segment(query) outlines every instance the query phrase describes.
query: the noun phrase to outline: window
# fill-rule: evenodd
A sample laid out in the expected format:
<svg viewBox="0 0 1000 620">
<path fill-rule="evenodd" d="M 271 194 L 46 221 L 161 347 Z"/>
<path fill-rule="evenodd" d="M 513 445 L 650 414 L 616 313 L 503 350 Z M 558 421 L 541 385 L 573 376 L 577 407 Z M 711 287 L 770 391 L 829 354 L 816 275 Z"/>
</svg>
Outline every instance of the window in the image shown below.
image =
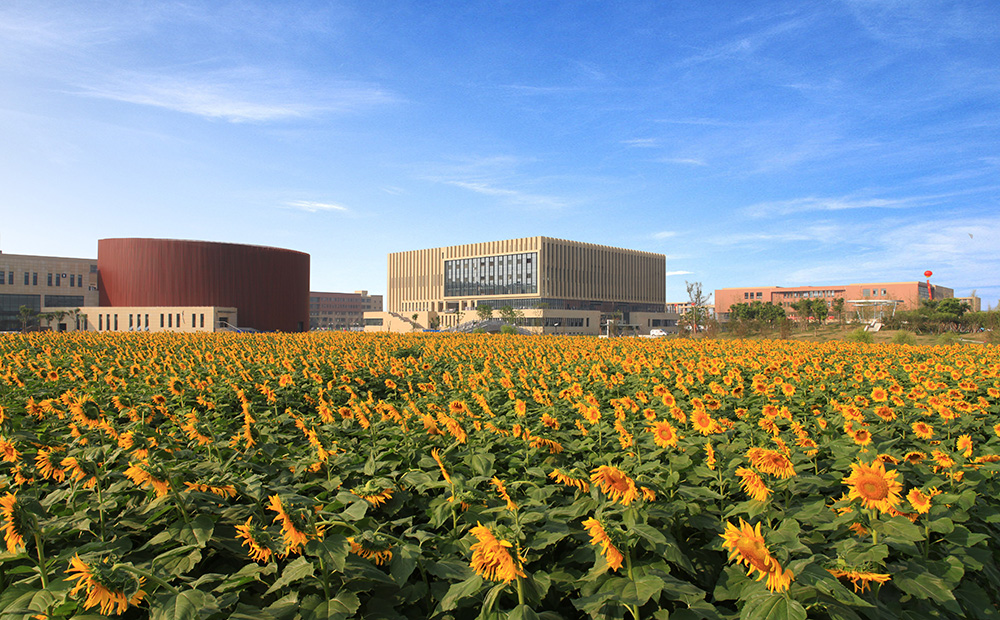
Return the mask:
<svg viewBox="0 0 1000 620">
<path fill-rule="evenodd" d="M 173 325 L 173 317 L 172 313 L 167 315 L 168 322 L 167 327 L 172 329 Z"/>
<path fill-rule="evenodd" d="M 33 286 L 37 286 L 38 279 L 38 275 L 37 272 L 33 272 L 32 275 L 32 284 Z"/>
<path fill-rule="evenodd" d="M 181 314 L 179 313 L 177 313 L 176 318 L 176 325 L 179 329 L 181 326 Z"/>
<path fill-rule="evenodd" d="M 55 286 L 61 286 L 61 274 L 55 274 Z"/>
<path fill-rule="evenodd" d="M 204 313 L 200 314 L 200 327 L 203 328 L 204 328 Z"/>
<path fill-rule="evenodd" d="M 28 286 L 30 282 L 30 272 L 24 272 L 24 286 Z"/>
<path fill-rule="evenodd" d="M 0 285 L 5 284 L 5 273 L 4 271 L 0 271 Z"/>
<path fill-rule="evenodd" d="M 70 274 L 69 279 L 69 286 L 71 287 L 75 287 L 76 285 L 75 278 L 75 274 Z"/>
<path fill-rule="evenodd" d="M 95 264 L 91 264 L 90 267 L 90 273 L 93 273 L 91 274 L 97 273 L 97 265 Z"/>
<path fill-rule="evenodd" d="M 160 328 L 164 328 L 164 316 L 161 312 L 160 317 Z"/>
<path fill-rule="evenodd" d="M 196 327 L 196 317 L 193 313 L 191 317 L 192 318 L 192 322 L 191 327 L 194 328 Z"/>
<path fill-rule="evenodd" d="M 862 296 L 865 297 L 869 297 L 870 295 L 870 289 L 863 289 L 862 292 Z"/>
<path fill-rule="evenodd" d="M 103 315 L 99 314 L 98 316 L 99 320 L 98 330 L 103 332 Z"/>
<path fill-rule="evenodd" d="M 130 331 L 134 329 L 133 320 L 133 314 L 129 312 L 128 318 L 129 316 L 129 329 Z"/>
<path fill-rule="evenodd" d="M 758 299 L 762 299 L 763 297 L 763 293 L 761 292 L 757 292 L 756 294 L 756 298 Z"/>
<path fill-rule="evenodd" d="M 52 286 L 53 284 L 53 276 L 50 272 L 47 275 L 47 286 Z"/>
</svg>

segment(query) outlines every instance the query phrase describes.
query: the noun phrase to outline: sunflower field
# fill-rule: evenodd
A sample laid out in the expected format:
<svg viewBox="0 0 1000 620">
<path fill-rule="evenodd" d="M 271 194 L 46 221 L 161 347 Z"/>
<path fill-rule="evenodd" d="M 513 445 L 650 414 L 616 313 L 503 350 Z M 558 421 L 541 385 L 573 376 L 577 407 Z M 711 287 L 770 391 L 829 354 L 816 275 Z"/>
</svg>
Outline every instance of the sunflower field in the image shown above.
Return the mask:
<svg viewBox="0 0 1000 620">
<path fill-rule="evenodd" d="M 41 334 L 0 336 L 0 620 L 119 617 L 160 619 L 521 618 L 793 619 L 998 618 L 1000 594 L 1000 349 L 995 347 L 878 345 L 776 341 L 657 340 L 426 334 Z"/>
</svg>

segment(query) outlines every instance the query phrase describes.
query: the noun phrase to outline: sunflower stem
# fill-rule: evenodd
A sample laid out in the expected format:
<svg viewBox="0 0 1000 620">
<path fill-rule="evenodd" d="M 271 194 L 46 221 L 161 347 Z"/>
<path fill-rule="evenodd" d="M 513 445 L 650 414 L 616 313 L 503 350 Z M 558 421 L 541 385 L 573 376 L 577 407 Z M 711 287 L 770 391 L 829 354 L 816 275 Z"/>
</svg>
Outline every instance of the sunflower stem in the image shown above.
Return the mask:
<svg viewBox="0 0 1000 620">
<path fill-rule="evenodd" d="M 180 594 L 180 591 L 161 578 L 150 572 L 136 567 L 130 564 L 124 563 L 117 563 L 113 565 L 112 569 L 121 568 L 145 578 L 170 592 L 171 594 L 176 595 Z"/>
<path fill-rule="evenodd" d="M 101 542 L 105 542 L 106 538 L 105 525 L 105 518 L 103 504 L 103 495 L 100 478 L 98 478 L 96 484 L 98 500 L 98 506 L 100 525 L 100 536 Z"/>
<path fill-rule="evenodd" d="M 43 589 L 47 589 L 48 585 L 48 578 L 46 566 L 46 561 L 44 553 L 43 544 L 37 528 L 33 533 L 36 549 L 38 567 Z"/>
<path fill-rule="evenodd" d="M 634 583 L 631 555 L 631 550 L 626 547 L 625 556 L 628 579 Z M 640 618 L 637 603 L 636 605 L 627 606 L 634 620 L 640 620 Z"/>
</svg>

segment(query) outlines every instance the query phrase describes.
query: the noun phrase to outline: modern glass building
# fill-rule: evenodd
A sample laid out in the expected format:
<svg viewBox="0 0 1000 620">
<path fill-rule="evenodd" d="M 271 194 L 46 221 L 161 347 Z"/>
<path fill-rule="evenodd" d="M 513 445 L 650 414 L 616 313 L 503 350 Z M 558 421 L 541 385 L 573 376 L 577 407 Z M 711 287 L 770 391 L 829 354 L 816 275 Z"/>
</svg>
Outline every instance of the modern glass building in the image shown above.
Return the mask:
<svg viewBox="0 0 1000 620">
<path fill-rule="evenodd" d="M 460 245 L 389 254 L 385 320 L 394 315 L 405 322 L 394 328 L 411 329 L 431 327 L 448 328 L 471 318 L 477 307 L 488 305 L 495 309 L 507 306 L 523 312 L 525 325 L 544 328 L 580 329 L 576 333 L 595 333 L 612 314 L 620 323 L 636 325 L 639 313 L 652 327 L 652 320 L 644 315 L 663 315 L 665 307 L 666 257 L 660 254 L 538 236 L 517 239 Z M 373 314 L 366 323 L 371 327 L 391 329 L 386 322 L 379 324 Z"/>
</svg>

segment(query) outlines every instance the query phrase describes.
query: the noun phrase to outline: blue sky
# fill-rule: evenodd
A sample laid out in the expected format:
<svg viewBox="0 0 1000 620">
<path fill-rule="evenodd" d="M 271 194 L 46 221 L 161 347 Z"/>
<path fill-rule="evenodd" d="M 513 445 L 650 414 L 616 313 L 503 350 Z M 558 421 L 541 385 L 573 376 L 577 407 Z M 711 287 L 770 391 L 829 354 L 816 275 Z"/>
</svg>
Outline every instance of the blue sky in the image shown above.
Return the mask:
<svg viewBox="0 0 1000 620">
<path fill-rule="evenodd" d="M 743 285 L 804 285 L 917 280 L 930 268 L 933 281 L 998 306 L 1000 284 L 1000 2 L 893 0 L 714 2 L 467 1 L 125 2 L 6 0 L 0 6 L 0 249 L 8 253 L 96 257 L 97 239 L 112 237 L 188 238 L 285 247 L 311 254 L 313 290 L 385 292 L 388 252 L 541 235 L 667 254 L 667 300 L 685 300 L 685 281 L 700 281 L 706 290 Z"/>
</svg>

